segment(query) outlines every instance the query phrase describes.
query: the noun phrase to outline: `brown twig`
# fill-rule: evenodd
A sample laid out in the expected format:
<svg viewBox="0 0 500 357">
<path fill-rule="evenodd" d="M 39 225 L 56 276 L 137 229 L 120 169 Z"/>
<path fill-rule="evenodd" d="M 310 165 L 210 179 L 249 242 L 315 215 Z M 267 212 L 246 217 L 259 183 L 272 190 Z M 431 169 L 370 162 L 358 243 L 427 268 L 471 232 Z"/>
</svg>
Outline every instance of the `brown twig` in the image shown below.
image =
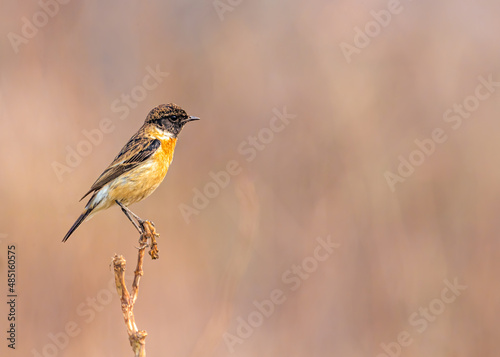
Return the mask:
<svg viewBox="0 0 500 357">
<path fill-rule="evenodd" d="M 134 272 L 134 279 L 132 285 L 132 291 L 130 295 L 125 283 L 125 270 L 126 262 L 124 258 L 115 254 L 112 262 L 114 267 L 115 281 L 118 294 L 120 297 L 122 311 L 129 336 L 129 340 L 136 357 L 146 357 L 145 344 L 145 339 L 148 333 L 144 330 L 138 330 L 135 321 L 133 310 L 138 294 L 140 280 L 143 274 L 143 265 L 145 249 L 148 247 L 148 240 L 150 240 L 150 249 L 149 253 L 153 259 L 158 259 L 159 255 L 156 240 L 157 234 L 154 227 L 151 222 L 146 221 L 141 223 L 143 230 L 139 240 L 140 246 L 138 250 L 138 259 L 136 268 Z"/>
</svg>

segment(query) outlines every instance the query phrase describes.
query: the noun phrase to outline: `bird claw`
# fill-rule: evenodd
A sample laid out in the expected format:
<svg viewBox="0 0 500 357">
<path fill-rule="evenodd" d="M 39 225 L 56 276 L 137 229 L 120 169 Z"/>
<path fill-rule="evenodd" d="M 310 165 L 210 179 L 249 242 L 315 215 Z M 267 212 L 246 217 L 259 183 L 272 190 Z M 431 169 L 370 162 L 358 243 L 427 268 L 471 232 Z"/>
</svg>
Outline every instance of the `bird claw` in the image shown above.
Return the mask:
<svg viewBox="0 0 500 357">
<path fill-rule="evenodd" d="M 135 247 L 136 249 L 141 250 L 145 249 L 145 248 L 149 247 L 149 243 L 148 245 L 147 241 L 148 240 L 144 241 L 141 236 L 141 239 L 140 237 L 139 241 L 140 246 L 139 247 Z"/>
<path fill-rule="evenodd" d="M 144 225 L 147 224 L 148 224 L 155 228 L 155 226 L 154 222 L 147 220 L 140 220 L 138 221 L 142 229 L 145 230 Z"/>
</svg>

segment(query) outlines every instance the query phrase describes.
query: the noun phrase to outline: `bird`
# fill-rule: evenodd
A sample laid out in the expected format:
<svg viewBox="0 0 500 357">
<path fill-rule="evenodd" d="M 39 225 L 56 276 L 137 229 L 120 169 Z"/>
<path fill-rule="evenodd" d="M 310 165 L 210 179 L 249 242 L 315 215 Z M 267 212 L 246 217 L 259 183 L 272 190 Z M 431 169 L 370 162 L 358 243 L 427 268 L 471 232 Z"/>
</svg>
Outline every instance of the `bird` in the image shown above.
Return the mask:
<svg viewBox="0 0 500 357">
<path fill-rule="evenodd" d="M 84 221 L 89 219 L 98 212 L 109 208 L 117 204 L 138 231 L 142 232 L 141 223 L 145 222 L 127 207 L 132 204 L 142 200 L 152 194 L 163 180 L 172 162 L 177 139 L 186 123 L 200 119 L 196 117 L 187 115 L 185 110 L 173 103 L 158 105 L 149 112 L 144 123 L 125 145 L 111 163 L 97 179 L 80 201 L 89 195 L 91 196 L 84 210 L 63 238 L 62 242 L 66 242 L 71 235 Z M 139 226 L 133 219 L 137 219 Z"/>
</svg>

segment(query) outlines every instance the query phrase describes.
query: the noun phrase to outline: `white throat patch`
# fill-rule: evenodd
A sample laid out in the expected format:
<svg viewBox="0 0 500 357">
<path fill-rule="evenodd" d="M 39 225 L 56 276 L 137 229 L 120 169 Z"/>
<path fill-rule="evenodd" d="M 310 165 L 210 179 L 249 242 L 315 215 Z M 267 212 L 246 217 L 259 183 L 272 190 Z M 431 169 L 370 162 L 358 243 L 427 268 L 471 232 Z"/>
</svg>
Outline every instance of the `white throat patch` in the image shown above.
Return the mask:
<svg viewBox="0 0 500 357">
<path fill-rule="evenodd" d="M 174 135 L 171 133 L 167 131 L 161 129 L 157 127 L 155 128 L 158 134 L 160 139 L 164 140 L 174 138 Z"/>
</svg>

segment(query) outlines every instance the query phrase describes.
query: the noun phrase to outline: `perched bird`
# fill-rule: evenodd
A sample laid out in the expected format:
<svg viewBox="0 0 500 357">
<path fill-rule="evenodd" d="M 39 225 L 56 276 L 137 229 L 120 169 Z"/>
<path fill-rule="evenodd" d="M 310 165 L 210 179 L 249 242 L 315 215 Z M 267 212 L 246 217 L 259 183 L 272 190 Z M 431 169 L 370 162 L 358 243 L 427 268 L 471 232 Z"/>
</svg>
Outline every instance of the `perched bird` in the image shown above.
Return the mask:
<svg viewBox="0 0 500 357">
<path fill-rule="evenodd" d="M 128 206 L 147 197 L 157 188 L 164 178 L 172 161 L 177 138 L 185 124 L 200 118 L 187 115 L 185 111 L 174 103 L 159 105 L 150 111 L 142 127 L 131 138 L 108 167 L 99 177 L 80 201 L 91 193 L 92 195 L 83 212 L 61 241 L 65 242 L 81 223 L 95 214 L 116 204 L 120 206 L 122 210 L 135 227 L 141 232 L 140 223 L 145 222 L 127 208 Z M 133 218 L 137 219 L 139 225 L 134 222 Z"/>
</svg>

